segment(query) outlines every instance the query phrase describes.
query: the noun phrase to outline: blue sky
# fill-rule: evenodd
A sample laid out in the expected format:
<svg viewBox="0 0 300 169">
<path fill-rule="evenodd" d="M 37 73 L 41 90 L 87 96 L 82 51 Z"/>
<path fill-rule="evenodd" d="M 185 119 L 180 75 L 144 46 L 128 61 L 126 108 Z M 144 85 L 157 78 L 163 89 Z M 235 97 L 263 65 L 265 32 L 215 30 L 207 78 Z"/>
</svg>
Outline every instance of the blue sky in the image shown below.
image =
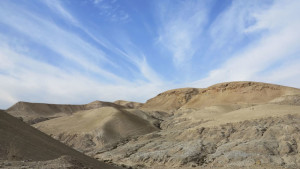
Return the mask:
<svg viewBox="0 0 300 169">
<path fill-rule="evenodd" d="M 99 100 L 113 101 L 119 99 L 143 102 L 163 91 L 174 88 L 187 87 L 206 87 L 216 83 L 228 81 L 259 81 L 296 87 L 300 88 L 300 0 L 255 0 L 251 1 L 237 0 L 203 0 L 153 0 L 149 1 L 133 0 L 45 0 L 41 1 L 27 0 L 0 0 L 0 108 L 6 108 L 18 101 L 79 104 Z"/>
</svg>

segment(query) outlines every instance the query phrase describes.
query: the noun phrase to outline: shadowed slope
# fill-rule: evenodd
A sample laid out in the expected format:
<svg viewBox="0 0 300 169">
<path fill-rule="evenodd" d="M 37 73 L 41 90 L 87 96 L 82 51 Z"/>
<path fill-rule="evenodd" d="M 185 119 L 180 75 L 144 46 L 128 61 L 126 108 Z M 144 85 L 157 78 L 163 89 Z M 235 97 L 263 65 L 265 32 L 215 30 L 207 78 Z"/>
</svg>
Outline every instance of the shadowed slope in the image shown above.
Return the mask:
<svg viewBox="0 0 300 169">
<path fill-rule="evenodd" d="M 110 169 L 117 168 L 98 161 L 82 154 L 53 139 L 47 135 L 26 124 L 2 111 L 0 111 L 0 159 L 23 160 L 30 160 L 37 161 L 52 160 L 58 158 L 63 155 L 66 155 L 70 156 L 86 166 L 89 166 L 95 168 L 101 168 Z"/>
<path fill-rule="evenodd" d="M 124 139 L 134 136 L 140 135 L 152 132 L 158 130 L 157 128 L 148 121 L 127 111 L 122 109 L 118 109 L 114 107 L 104 107 L 96 109 L 88 110 L 78 112 L 70 116 L 57 118 L 33 125 L 40 130 L 69 145 L 74 147 L 78 150 L 85 151 L 92 149 L 98 148 L 108 144 L 112 144 Z"/>
<path fill-rule="evenodd" d="M 13 116 L 22 118 L 26 123 L 32 124 L 39 123 L 39 122 L 63 116 L 70 115 L 75 112 L 83 110 L 87 110 L 97 108 L 108 106 L 119 108 L 124 108 L 123 106 L 119 105 L 110 102 L 96 101 L 95 101 L 88 104 L 80 105 L 71 105 L 57 104 L 35 103 L 23 102 L 19 102 L 12 106 L 8 109 L 6 111 Z"/>
<path fill-rule="evenodd" d="M 21 118 L 26 122 L 30 124 L 38 123 L 38 122 L 47 120 L 53 118 L 71 114 L 74 112 L 84 109 L 84 105 L 63 105 L 53 104 L 35 103 L 23 102 L 19 102 L 17 103 L 6 110 L 8 113 L 16 117 L 20 117 Z"/>
<path fill-rule="evenodd" d="M 214 85 L 205 89 L 200 89 L 188 88 L 171 90 L 158 95 L 158 96 L 149 100 L 140 110 L 161 110 L 169 112 L 169 116 L 165 116 L 160 125 L 161 130 L 141 136 L 117 147 L 109 151 L 98 151 L 95 155 L 97 158 L 131 166 L 136 166 L 140 165 L 144 168 L 191 168 L 195 167 L 204 168 L 269 168 L 299 168 L 300 164 L 300 158 L 299 154 L 300 150 L 299 142 L 300 138 L 300 122 L 299 89 L 270 84 L 253 82 L 233 82 L 229 83 L 223 83 Z"/>
<path fill-rule="evenodd" d="M 300 146 L 296 143 L 300 140 L 299 130 L 300 112 L 300 90 L 295 88 L 256 82 L 228 82 L 214 85 L 204 89 L 188 88 L 167 91 L 149 100 L 140 109 L 126 109 L 122 106 L 111 103 L 95 102 L 90 104 L 89 110 L 78 111 L 69 116 L 59 117 L 33 125 L 36 127 L 69 145 L 96 158 L 135 168 L 188 168 L 193 167 L 208 168 L 212 167 L 235 168 L 247 167 L 252 168 L 299 168 L 300 164 L 299 159 Z M 127 102 L 115 102 L 122 105 Z"/>
</svg>

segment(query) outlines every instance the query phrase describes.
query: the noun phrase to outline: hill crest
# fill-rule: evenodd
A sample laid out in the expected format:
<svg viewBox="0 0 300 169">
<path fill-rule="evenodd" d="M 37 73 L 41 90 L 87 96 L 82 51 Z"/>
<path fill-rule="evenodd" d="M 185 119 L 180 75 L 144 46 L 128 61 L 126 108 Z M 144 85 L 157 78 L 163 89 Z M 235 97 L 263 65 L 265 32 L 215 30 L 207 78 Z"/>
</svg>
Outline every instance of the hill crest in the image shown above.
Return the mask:
<svg viewBox="0 0 300 169">
<path fill-rule="evenodd" d="M 155 97 L 148 100 L 142 107 L 146 109 L 156 109 L 168 111 L 172 111 L 176 110 L 180 108 L 191 108 L 198 109 L 207 106 L 227 104 L 246 103 L 251 104 L 255 104 L 266 103 L 271 101 L 276 98 L 288 95 L 293 95 L 300 94 L 300 89 L 266 83 L 246 81 L 238 81 L 236 82 L 226 82 L 213 85 L 206 88 L 184 88 L 169 90 L 165 92 L 159 94 Z"/>
</svg>

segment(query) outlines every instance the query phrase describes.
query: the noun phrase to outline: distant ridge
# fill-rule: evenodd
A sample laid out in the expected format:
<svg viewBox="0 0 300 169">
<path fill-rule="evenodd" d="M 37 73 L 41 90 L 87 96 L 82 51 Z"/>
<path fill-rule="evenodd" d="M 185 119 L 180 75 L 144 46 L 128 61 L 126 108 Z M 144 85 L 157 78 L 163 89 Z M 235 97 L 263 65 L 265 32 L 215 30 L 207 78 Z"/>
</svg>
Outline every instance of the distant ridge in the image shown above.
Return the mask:
<svg viewBox="0 0 300 169">
<path fill-rule="evenodd" d="M 140 108 L 143 104 L 143 103 L 128 101 L 122 100 L 118 100 L 113 103 L 123 106 L 127 108 L 135 108 L 133 109 Z"/>
<path fill-rule="evenodd" d="M 228 82 L 216 84 L 206 88 L 189 88 L 175 89 L 164 92 L 159 94 L 155 97 L 148 100 L 142 107 L 146 109 L 158 109 L 168 111 L 176 110 L 180 108 L 202 108 L 206 106 L 230 104 L 240 103 L 255 104 L 266 103 L 271 101 L 276 98 L 288 95 L 293 95 L 300 94 L 300 89 L 283 86 L 272 84 L 258 82 L 242 81 L 240 82 Z"/>
<path fill-rule="evenodd" d="M 16 117 L 22 118 L 24 121 L 30 124 L 34 124 L 43 121 L 67 115 L 71 115 L 75 112 L 83 110 L 88 110 L 108 106 L 120 108 L 125 108 L 125 107 L 114 103 L 101 101 L 95 101 L 88 104 L 79 105 L 59 104 L 36 103 L 24 102 L 19 102 L 15 104 L 6 110 L 8 113 Z"/>
</svg>

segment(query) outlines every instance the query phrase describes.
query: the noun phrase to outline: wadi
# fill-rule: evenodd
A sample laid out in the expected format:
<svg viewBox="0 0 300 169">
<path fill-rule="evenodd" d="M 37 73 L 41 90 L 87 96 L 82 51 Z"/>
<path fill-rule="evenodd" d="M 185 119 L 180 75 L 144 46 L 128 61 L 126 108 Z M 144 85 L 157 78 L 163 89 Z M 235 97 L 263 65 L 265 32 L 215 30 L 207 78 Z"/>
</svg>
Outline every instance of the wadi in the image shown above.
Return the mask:
<svg viewBox="0 0 300 169">
<path fill-rule="evenodd" d="M 71 105 L 40 103 L 18 102 L 6 110 L 0 112 L 0 168 L 122 168 L 147 168 L 151 169 L 176 168 L 186 169 L 191 168 L 249 168 L 259 169 L 270 168 L 274 169 L 287 168 L 300 168 L 300 125 L 300 89 L 273 84 L 246 81 L 220 83 L 204 88 L 183 88 L 170 90 L 163 92 L 143 103 L 120 100 L 113 102 L 97 101 L 80 105 Z"/>
</svg>

